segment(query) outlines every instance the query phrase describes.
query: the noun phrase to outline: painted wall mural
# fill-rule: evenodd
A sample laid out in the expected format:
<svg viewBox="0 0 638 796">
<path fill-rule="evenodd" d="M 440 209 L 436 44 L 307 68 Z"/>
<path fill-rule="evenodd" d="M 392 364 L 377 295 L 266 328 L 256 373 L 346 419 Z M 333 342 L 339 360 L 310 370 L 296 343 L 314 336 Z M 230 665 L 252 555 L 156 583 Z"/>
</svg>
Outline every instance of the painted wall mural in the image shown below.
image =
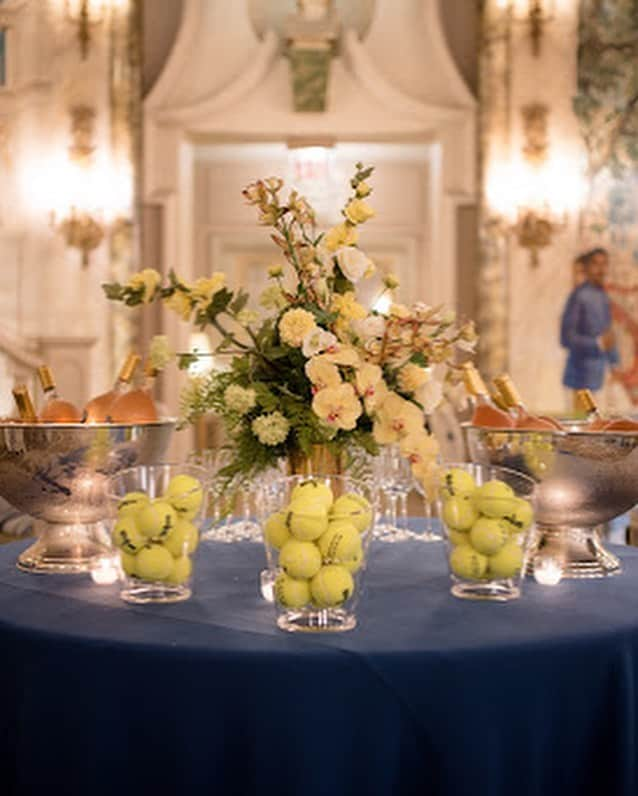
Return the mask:
<svg viewBox="0 0 638 796">
<path fill-rule="evenodd" d="M 586 151 L 589 194 L 581 217 L 582 249 L 602 245 L 610 250 L 611 270 L 608 288 L 612 303 L 616 334 L 621 361 L 610 389 L 616 392 L 617 403 L 628 402 L 638 406 L 638 0 L 581 0 L 578 37 L 578 88 L 573 103 Z"/>
</svg>

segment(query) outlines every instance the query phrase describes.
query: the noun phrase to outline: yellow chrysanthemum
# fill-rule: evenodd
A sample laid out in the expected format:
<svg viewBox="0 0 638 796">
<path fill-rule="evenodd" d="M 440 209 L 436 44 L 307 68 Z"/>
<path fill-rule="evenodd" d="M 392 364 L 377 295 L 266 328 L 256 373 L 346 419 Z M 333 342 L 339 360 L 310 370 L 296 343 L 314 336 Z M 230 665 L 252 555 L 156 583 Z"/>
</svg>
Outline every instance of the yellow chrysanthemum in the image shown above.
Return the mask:
<svg viewBox="0 0 638 796">
<path fill-rule="evenodd" d="M 292 347 L 301 347 L 305 336 L 315 328 L 316 324 L 314 315 L 306 310 L 299 308 L 289 310 L 283 314 L 279 322 L 279 334 L 282 342 Z"/>
<path fill-rule="evenodd" d="M 161 275 L 156 270 L 148 268 L 141 271 L 131 276 L 127 283 L 127 287 L 133 290 L 143 289 L 142 300 L 146 303 L 150 302 L 154 296 L 157 288 L 161 281 Z"/>
<path fill-rule="evenodd" d="M 328 425 L 336 429 L 351 430 L 355 428 L 358 418 L 361 414 L 362 408 L 352 385 L 347 382 L 336 387 L 328 387 L 317 392 L 313 399 L 312 406 L 314 413 Z"/>
<path fill-rule="evenodd" d="M 192 309 L 191 301 L 188 294 L 180 290 L 176 290 L 171 296 L 164 299 L 165 306 L 180 316 L 184 320 L 188 320 Z"/>
<path fill-rule="evenodd" d="M 221 272 L 215 272 L 209 277 L 202 277 L 197 279 L 194 284 L 190 286 L 190 291 L 193 299 L 196 304 L 208 304 L 216 293 L 220 291 L 226 284 L 226 275 Z"/>
</svg>

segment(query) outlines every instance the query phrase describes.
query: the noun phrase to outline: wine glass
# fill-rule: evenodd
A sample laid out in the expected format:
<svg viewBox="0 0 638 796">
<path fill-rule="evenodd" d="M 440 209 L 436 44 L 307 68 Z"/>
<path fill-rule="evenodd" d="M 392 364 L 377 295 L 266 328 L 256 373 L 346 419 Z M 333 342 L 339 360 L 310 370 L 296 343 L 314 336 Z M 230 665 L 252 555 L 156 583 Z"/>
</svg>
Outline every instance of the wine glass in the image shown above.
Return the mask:
<svg viewBox="0 0 638 796">
<path fill-rule="evenodd" d="M 375 536 L 383 541 L 394 542 L 409 538 L 414 535 L 407 528 L 401 528 L 398 523 L 397 512 L 399 501 L 407 501 L 407 496 L 414 486 L 414 480 L 408 460 L 402 455 L 398 445 L 387 445 L 381 449 L 380 455 L 375 458 L 375 478 L 381 489 L 388 512 L 388 522 L 377 525 L 375 529 Z M 407 505 L 405 514 L 407 522 Z"/>
</svg>

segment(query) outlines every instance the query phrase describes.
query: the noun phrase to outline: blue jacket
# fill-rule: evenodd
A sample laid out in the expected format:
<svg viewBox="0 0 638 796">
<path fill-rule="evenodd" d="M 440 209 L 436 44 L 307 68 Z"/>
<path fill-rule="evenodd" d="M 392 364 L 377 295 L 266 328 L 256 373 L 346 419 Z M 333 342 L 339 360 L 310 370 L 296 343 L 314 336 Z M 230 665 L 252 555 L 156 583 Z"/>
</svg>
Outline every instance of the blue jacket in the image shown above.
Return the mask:
<svg viewBox="0 0 638 796">
<path fill-rule="evenodd" d="M 604 289 L 596 286 L 589 282 L 585 282 L 573 290 L 567 300 L 561 319 L 561 345 L 569 351 L 562 384 L 572 389 L 587 388 L 593 390 L 599 390 L 604 380 L 605 366 L 619 362 L 617 350 L 603 351 L 596 340 L 611 326 L 611 311 L 609 299 Z"/>
</svg>

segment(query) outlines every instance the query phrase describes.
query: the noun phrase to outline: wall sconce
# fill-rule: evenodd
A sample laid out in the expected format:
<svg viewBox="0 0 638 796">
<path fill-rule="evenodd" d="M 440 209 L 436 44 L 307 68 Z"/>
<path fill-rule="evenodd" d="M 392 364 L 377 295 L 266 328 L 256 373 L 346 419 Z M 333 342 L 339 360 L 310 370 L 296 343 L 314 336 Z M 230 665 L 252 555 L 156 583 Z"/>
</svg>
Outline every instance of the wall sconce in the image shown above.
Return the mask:
<svg viewBox="0 0 638 796">
<path fill-rule="evenodd" d="M 77 35 L 82 59 L 84 60 L 88 57 L 91 40 L 91 29 L 104 23 L 110 10 L 114 8 L 124 8 L 129 0 L 64 0 L 64 9 L 66 18 L 72 23 L 77 25 Z"/>
<path fill-rule="evenodd" d="M 519 156 L 493 164 L 488 171 L 486 182 L 486 200 L 494 212 L 493 227 L 497 233 L 514 235 L 519 246 L 529 251 L 531 267 L 538 267 L 540 250 L 550 245 L 557 234 L 564 230 L 567 224 L 569 213 L 577 211 L 581 205 L 584 188 L 584 178 L 580 165 L 572 152 L 555 152 L 561 147 L 553 147 L 550 155 L 548 135 L 548 107 L 539 103 L 533 103 L 521 108 L 523 141 Z"/>
<path fill-rule="evenodd" d="M 529 30 L 532 53 L 536 57 L 540 56 L 542 39 L 545 25 L 553 20 L 555 16 L 555 0 L 497 0 L 499 7 L 511 13 L 514 21 L 526 24 Z"/>
</svg>

